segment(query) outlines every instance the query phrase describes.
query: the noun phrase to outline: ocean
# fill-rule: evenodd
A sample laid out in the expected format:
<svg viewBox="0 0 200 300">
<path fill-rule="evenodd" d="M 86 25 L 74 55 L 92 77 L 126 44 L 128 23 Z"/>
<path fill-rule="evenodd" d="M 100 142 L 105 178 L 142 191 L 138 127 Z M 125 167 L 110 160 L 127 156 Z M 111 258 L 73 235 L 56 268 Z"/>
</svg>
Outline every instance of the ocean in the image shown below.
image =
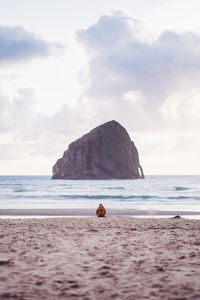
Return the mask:
<svg viewBox="0 0 200 300">
<path fill-rule="evenodd" d="M 200 213 L 200 176 L 148 176 L 144 179 L 132 180 L 51 180 L 51 176 L 0 176 L 0 209 L 64 209 L 80 208 L 95 209 L 100 202 L 107 208 L 118 209 L 125 209 L 148 210 L 150 213 L 156 211 L 183 211 Z"/>
</svg>

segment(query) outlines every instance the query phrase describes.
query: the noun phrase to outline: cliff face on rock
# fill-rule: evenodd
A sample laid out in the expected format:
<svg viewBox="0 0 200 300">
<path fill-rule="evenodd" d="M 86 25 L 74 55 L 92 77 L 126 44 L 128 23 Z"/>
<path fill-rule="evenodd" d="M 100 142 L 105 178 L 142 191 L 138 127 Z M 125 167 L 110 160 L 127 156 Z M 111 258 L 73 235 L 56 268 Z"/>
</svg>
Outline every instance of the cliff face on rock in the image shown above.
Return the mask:
<svg viewBox="0 0 200 300">
<path fill-rule="evenodd" d="M 139 162 L 139 158 L 137 149 L 131 140 L 125 128 L 115 121 L 111 121 L 97 127 L 77 140 L 71 143 L 68 148 L 64 153 L 62 158 L 58 159 L 56 163 L 53 167 L 53 174 L 52 179 L 131 179 L 144 178 L 143 172 Z"/>
</svg>

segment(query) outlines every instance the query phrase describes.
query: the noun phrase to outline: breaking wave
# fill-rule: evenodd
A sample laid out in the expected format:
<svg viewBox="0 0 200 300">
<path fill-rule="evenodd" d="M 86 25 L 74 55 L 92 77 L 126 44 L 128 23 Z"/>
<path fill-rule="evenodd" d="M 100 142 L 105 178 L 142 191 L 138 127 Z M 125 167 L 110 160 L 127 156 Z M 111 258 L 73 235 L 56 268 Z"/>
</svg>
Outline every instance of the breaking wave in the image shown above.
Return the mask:
<svg viewBox="0 0 200 300">
<path fill-rule="evenodd" d="M 189 190 L 189 188 L 180 186 L 175 186 L 174 189 L 176 191 L 180 191 Z"/>
<path fill-rule="evenodd" d="M 175 201 L 184 200 L 182 201 L 191 200 L 200 201 L 200 197 L 196 196 L 190 197 L 192 196 L 172 196 L 162 197 L 154 195 L 126 195 L 128 196 L 122 195 L 109 195 L 103 194 L 105 195 L 94 194 L 96 195 L 90 194 L 58 194 L 60 195 L 50 194 L 31 195 L 23 194 L 19 195 L 18 193 L 12 193 L 14 194 L 6 195 L 12 198 L 23 199 L 34 199 L 53 200 L 57 201 L 62 200 L 89 200 L 87 201 L 97 200 L 101 201 L 101 200 L 125 202 L 145 201 L 149 202 L 154 201 L 161 202 L 166 202 L 170 201 L 171 202 Z"/>
</svg>

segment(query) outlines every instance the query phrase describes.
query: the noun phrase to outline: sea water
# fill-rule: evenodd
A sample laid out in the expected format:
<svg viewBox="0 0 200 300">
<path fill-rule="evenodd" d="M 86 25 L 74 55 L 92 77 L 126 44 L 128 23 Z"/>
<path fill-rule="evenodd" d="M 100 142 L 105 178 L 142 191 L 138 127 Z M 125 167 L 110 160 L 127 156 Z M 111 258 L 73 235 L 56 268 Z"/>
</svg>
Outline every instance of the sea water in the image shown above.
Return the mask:
<svg viewBox="0 0 200 300">
<path fill-rule="evenodd" d="M 103 203 L 106 208 L 147 210 L 152 211 L 158 210 L 169 211 L 187 211 L 200 212 L 200 176 L 148 176 L 144 179 L 132 180 L 51 180 L 51 176 L 0 176 L 0 209 L 30 209 L 83 208 L 96 208 L 99 203 Z"/>
</svg>

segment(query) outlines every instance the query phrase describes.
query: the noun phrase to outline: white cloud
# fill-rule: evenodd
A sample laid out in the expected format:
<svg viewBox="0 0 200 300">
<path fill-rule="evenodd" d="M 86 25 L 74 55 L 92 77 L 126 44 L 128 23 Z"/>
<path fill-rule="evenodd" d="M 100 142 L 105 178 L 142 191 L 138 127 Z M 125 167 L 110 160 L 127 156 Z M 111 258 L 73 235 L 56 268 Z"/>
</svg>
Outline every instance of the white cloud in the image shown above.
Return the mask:
<svg viewBox="0 0 200 300">
<path fill-rule="evenodd" d="M 9 98 L 4 95 L 0 95 L 0 134 L 1 138 L 0 145 L 0 160 L 12 159 L 22 157 L 27 155 L 38 156 L 55 156 L 63 152 L 69 143 L 74 139 L 79 137 L 80 132 L 84 133 L 87 117 L 84 116 L 84 108 L 82 112 L 82 107 L 76 108 L 66 105 L 64 106 L 52 116 L 50 116 L 44 113 L 38 113 L 36 108 L 37 106 L 37 99 L 35 98 L 34 91 L 30 89 L 25 89 L 19 88 L 15 97 Z"/>
<path fill-rule="evenodd" d="M 146 163 L 151 166 L 152 156 L 157 161 L 158 154 L 162 152 L 157 167 L 161 169 L 167 167 L 162 158 L 166 158 L 168 153 L 181 153 L 186 142 L 187 144 L 184 151 L 198 153 L 200 146 L 197 138 L 200 130 L 200 124 L 198 114 L 200 110 L 199 102 L 200 90 L 199 84 L 200 74 L 200 37 L 196 34 L 189 32 L 180 34 L 170 31 L 164 32 L 156 39 L 150 42 L 141 26 L 140 22 L 122 13 L 118 12 L 111 15 L 102 16 L 97 23 L 84 30 L 79 30 L 76 35 L 88 54 L 87 80 L 84 81 L 86 88 L 76 105 L 65 105 L 51 116 L 36 111 L 37 102 L 33 90 L 19 88 L 17 97 L 9 98 L 4 95 L 0 95 L 0 131 L 2 136 L 7 134 L 12 136 L 12 142 L 2 144 L 2 157 L 6 157 L 5 145 L 15 145 L 15 152 L 27 153 L 32 156 L 46 156 L 58 158 L 67 147 L 70 142 L 94 127 L 109 120 L 115 119 L 126 127 L 137 146 Z M 9 151 L 7 157 L 11 157 Z"/>
<path fill-rule="evenodd" d="M 142 40 L 142 35 L 141 24 L 139 20 L 130 17 L 124 13 L 120 11 L 116 11 L 112 16 L 105 15 L 101 16 L 97 23 L 91 26 L 86 30 L 81 30 L 77 31 L 77 35 L 78 39 L 89 51 L 93 51 L 97 54 L 102 52 L 107 53 L 113 52 L 114 49 L 118 50 L 117 49 L 122 46 L 129 41 L 139 40 L 138 39 Z"/>
<path fill-rule="evenodd" d="M 190 32 L 180 34 L 169 31 L 164 32 L 155 40 L 151 42 L 143 40 L 145 35 L 139 26 L 138 21 L 123 14 L 116 13 L 110 16 L 102 16 L 97 23 L 85 30 L 78 31 L 77 34 L 80 41 L 85 46 L 87 51 L 91 50 L 89 62 L 89 75 L 90 79 L 88 87 L 84 94 L 90 99 L 90 105 L 99 111 L 105 111 L 110 113 L 112 120 L 114 115 L 120 119 L 128 119 L 129 126 L 132 122 L 133 129 L 138 130 L 147 130 L 162 126 L 167 126 L 163 119 L 163 114 L 161 112 L 166 101 L 176 92 L 181 93 L 183 97 L 187 93 L 194 89 L 199 90 L 200 68 L 200 36 Z M 187 108 L 184 114 L 179 109 L 177 112 L 181 118 L 192 118 L 191 114 Z M 127 100 L 124 96 L 131 92 L 134 96 L 134 101 Z M 198 101 L 189 101 L 188 105 L 192 104 L 194 106 L 193 110 L 197 110 L 198 106 Z M 137 96 L 138 91 L 142 94 L 142 98 Z"/>
<path fill-rule="evenodd" d="M 4 63 L 17 61 L 21 61 L 29 59 L 40 56 L 48 56 L 52 50 L 58 50 L 63 48 L 64 46 L 58 43 L 49 43 L 43 40 L 38 36 L 25 30 L 23 27 L 18 26 L 12 27 L 8 26 L 4 26 L 0 25 L 0 63 Z"/>
<path fill-rule="evenodd" d="M 177 131 L 183 130 L 188 133 L 194 132 L 198 132 L 200 128 L 200 120 L 199 116 L 200 108 L 200 90 L 193 89 L 186 92 L 175 92 L 171 94 L 166 100 L 161 107 L 161 113 L 163 117 L 163 121 L 168 124 L 168 126 L 171 130 L 174 129 L 174 131 L 179 130 Z"/>
</svg>

